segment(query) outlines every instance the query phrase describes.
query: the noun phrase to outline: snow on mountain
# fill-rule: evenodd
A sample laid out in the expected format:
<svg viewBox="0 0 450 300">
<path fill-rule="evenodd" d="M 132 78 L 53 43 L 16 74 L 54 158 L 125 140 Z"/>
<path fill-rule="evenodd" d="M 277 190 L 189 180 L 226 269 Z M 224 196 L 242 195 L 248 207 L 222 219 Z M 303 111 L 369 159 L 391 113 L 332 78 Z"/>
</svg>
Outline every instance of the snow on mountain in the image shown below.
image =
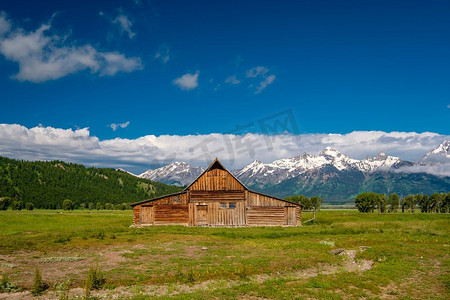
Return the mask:
<svg viewBox="0 0 450 300">
<path fill-rule="evenodd" d="M 373 157 L 368 157 L 361 160 L 351 158 L 336 150 L 329 147 L 324 149 L 316 155 L 305 153 L 299 155 L 292 158 L 285 158 L 266 163 L 256 160 L 241 169 L 232 171 L 236 177 L 237 177 L 249 186 L 255 185 L 278 184 L 287 179 L 318 170 L 332 170 L 329 168 L 334 168 L 338 171 L 355 171 L 367 174 L 377 171 L 389 171 L 402 172 L 402 170 L 413 170 L 410 168 L 423 167 L 433 167 L 442 163 L 443 161 L 450 162 L 450 141 L 447 140 L 435 149 L 426 154 L 422 161 L 415 163 L 401 160 L 400 157 L 390 156 L 382 152 Z M 138 176 L 156 181 L 179 186 L 187 185 L 197 178 L 204 170 L 202 167 L 194 167 L 185 162 L 175 162 L 166 166 L 153 170 L 149 170 L 143 173 Z"/>
<path fill-rule="evenodd" d="M 332 166 L 339 171 L 348 170 L 358 170 L 364 172 L 373 172 L 377 170 L 385 170 L 402 165 L 403 161 L 399 157 L 389 156 L 384 153 L 380 153 L 374 157 L 368 157 L 362 160 L 352 159 L 336 150 L 328 147 L 321 151 L 318 155 L 313 155 L 305 153 L 295 157 L 287 159 L 280 159 L 267 164 L 261 162 L 256 160 L 239 171 L 235 172 L 236 176 L 244 181 L 248 184 L 253 184 L 257 183 L 264 184 L 268 183 L 275 184 L 304 173 L 308 171 L 319 169 L 326 166 Z"/>
<path fill-rule="evenodd" d="M 240 170 L 237 170 L 233 172 L 236 177 L 245 178 L 247 184 L 255 183 L 259 181 L 259 178 L 264 178 L 264 181 L 267 182 L 278 183 L 288 178 L 289 178 L 289 172 L 285 169 L 275 164 L 265 164 L 257 160 Z"/>
<path fill-rule="evenodd" d="M 372 172 L 378 170 L 384 169 L 386 170 L 398 166 L 403 162 L 399 157 L 389 156 L 382 152 L 376 156 L 372 158 L 371 157 L 367 157 L 367 158 L 356 163 L 357 167 L 360 171 L 367 172 Z"/>
<path fill-rule="evenodd" d="M 450 163 L 450 140 L 446 140 L 434 149 L 426 154 L 423 158 L 424 163 L 425 162 L 433 162 Z"/>
<path fill-rule="evenodd" d="M 151 169 L 139 175 L 138 177 L 149 179 L 155 181 L 161 182 L 167 184 L 179 186 L 184 186 L 189 184 L 197 178 L 204 170 L 202 167 L 194 167 L 189 164 L 185 162 L 175 162 L 166 166 L 153 170 Z"/>
</svg>

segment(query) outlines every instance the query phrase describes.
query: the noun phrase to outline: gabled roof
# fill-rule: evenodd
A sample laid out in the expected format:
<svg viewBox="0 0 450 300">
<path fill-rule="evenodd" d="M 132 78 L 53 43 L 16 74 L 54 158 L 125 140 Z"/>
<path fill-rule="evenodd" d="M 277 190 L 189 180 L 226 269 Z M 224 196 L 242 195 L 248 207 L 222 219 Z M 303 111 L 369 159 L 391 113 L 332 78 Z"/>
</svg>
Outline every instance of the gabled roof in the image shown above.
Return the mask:
<svg viewBox="0 0 450 300">
<path fill-rule="evenodd" d="M 243 186 L 245 190 L 249 190 L 245 185 L 230 172 L 226 169 L 217 157 L 216 157 L 214 161 L 206 168 L 204 172 L 201 173 L 192 183 L 187 186 L 184 190 L 185 191 L 189 190 L 189 189 L 194 183 L 198 181 L 198 179 L 204 175 L 207 172 L 211 170 L 218 169 L 220 169 L 227 172 L 237 181 Z"/>
</svg>

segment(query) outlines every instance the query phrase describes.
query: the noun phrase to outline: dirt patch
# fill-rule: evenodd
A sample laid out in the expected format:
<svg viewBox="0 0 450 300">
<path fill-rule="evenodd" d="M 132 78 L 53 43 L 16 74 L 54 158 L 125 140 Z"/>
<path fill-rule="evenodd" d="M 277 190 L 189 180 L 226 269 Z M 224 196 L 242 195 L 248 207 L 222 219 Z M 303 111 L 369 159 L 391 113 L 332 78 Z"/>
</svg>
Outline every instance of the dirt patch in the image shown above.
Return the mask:
<svg viewBox="0 0 450 300">
<path fill-rule="evenodd" d="M 2 263 L 0 266 L 0 274 L 8 274 L 10 281 L 23 288 L 30 289 L 33 283 L 34 273 L 35 269 L 39 269 L 45 281 L 51 284 L 60 283 L 68 279 L 75 283 L 80 282 L 91 265 L 98 264 L 102 266 L 102 270 L 107 271 L 113 269 L 118 265 L 128 260 L 122 255 L 126 253 L 132 253 L 127 249 L 122 249 L 118 250 L 111 247 L 96 253 L 92 251 L 83 250 L 67 252 L 49 252 L 45 253 L 37 252 L 20 252 L 13 255 L 0 255 L 0 260 Z"/>
<path fill-rule="evenodd" d="M 160 296 L 167 296 L 203 290 L 221 288 L 228 288 L 237 286 L 243 282 L 237 280 L 210 280 L 191 285 L 181 284 L 133 286 L 121 286 L 111 290 L 92 291 L 92 296 L 102 299 L 120 299 L 140 295 L 149 297 Z M 60 262 L 49 264 L 41 264 L 44 268 L 42 269 L 43 277 L 50 281 L 65 278 L 69 275 L 79 275 L 87 270 L 90 263 L 96 262 L 101 263 L 103 270 L 110 270 L 119 264 L 128 260 L 122 255 L 128 253 L 133 253 L 132 249 L 110 249 L 102 251 L 84 261 L 66 262 Z M 356 260 L 357 250 L 344 250 L 338 254 L 344 257 L 342 263 L 338 265 L 320 264 L 316 267 L 302 270 L 291 273 L 276 274 L 272 275 L 262 274 L 251 276 L 248 280 L 258 283 L 262 283 L 267 280 L 288 277 L 303 279 L 314 277 L 320 275 L 328 275 L 343 272 L 363 272 L 372 268 L 374 262 L 366 260 Z M 6 294 L 0 294 L 0 299 L 58 299 L 62 292 L 55 291 L 51 291 L 40 297 L 33 297 L 29 292 L 25 292 Z M 189 257 L 196 257 L 200 256 L 202 252 L 200 247 L 192 246 L 184 246 L 185 255 Z M 81 287 L 68 290 L 70 297 L 84 297 L 84 291 Z M 38 263 L 38 258 L 30 259 L 34 264 Z M 11 261 L 11 257 L 5 258 L 6 261 Z M 32 273 L 28 277 L 32 280 Z"/>
</svg>

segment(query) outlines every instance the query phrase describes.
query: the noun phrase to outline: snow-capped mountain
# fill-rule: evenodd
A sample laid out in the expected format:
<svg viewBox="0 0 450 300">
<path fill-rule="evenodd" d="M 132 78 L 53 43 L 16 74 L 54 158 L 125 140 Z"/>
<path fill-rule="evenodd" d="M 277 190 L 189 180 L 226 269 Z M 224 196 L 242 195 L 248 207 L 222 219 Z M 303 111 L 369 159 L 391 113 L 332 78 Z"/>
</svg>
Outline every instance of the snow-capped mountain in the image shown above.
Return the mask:
<svg viewBox="0 0 450 300">
<path fill-rule="evenodd" d="M 313 155 L 305 153 L 295 157 L 287 159 L 282 159 L 266 164 L 256 160 L 242 169 L 235 172 L 236 176 L 243 181 L 250 184 L 258 183 L 263 184 L 269 183 L 276 184 L 290 178 L 294 177 L 311 170 L 315 170 L 327 166 L 332 166 L 339 171 L 348 170 L 358 170 L 362 172 L 373 172 L 377 170 L 385 170 L 398 167 L 409 162 L 403 162 L 399 157 L 389 156 L 384 153 L 380 153 L 374 157 L 368 157 L 363 160 L 352 159 L 336 150 L 327 147 L 317 155 Z"/>
<path fill-rule="evenodd" d="M 155 181 L 161 182 L 167 184 L 179 186 L 184 186 L 189 184 L 197 178 L 204 170 L 202 167 L 194 167 L 189 164 L 185 162 L 175 162 L 166 166 L 153 170 L 149 170 L 137 176 Z"/>
<path fill-rule="evenodd" d="M 444 142 L 434 149 L 426 154 L 423 158 L 423 161 L 428 162 L 433 162 L 450 163 L 450 140 L 445 140 Z"/>
<path fill-rule="evenodd" d="M 375 156 L 360 160 L 351 158 L 340 152 L 328 147 L 324 149 L 316 155 L 304 153 L 292 158 L 285 158 L 266 163 L 256 160 L 241 169 L 232 171 L 234 175 L 248 187 L 258 191 L 272 194 L 279 197 L 283 197 L 296 194 L 302 194 L 309 197 L 317 194 L 325 199 L 336 201 L 346 201 L 361 192 L 371 191 L 381 193 L 399 193 L 400 195 L 422 193 L 446 192 L 450 191 L 450 175 L 442 171 L 438 174 L 431 172 L 429 168 L 450 166 L 450 159 L 449 155 L 450 141 L 444 141 L 440 146 L 426 154 L 420 162 L 409 162 L 394 156 L 390 156 L 382 152 Z M 146 178 L 168 184 L 181 186 L 188 185 L 205 170 L 201 167 L 194 167 L 184 162 L 176 162 L 163 167 L 142 173 L 139 177 Z"/>
</svg>

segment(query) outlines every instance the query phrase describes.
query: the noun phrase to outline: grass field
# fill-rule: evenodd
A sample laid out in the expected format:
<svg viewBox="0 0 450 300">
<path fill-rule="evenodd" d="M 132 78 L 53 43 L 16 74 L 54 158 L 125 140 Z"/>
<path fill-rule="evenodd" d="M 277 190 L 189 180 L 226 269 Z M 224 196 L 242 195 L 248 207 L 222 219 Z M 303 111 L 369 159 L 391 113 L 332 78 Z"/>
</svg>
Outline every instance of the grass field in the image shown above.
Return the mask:
<svg viewBox="0 0 450 300">
<path fill-rule="evenodd" d="M 299 228 L 194 228 L 178 226 L 131 228 L 132 211 L 78 211 L 64 212 L 37 210 L 0 212 L 0 274 L 7 275 L 9 281 L 23 290 L 15 293 L 0 293 L 0 299 L 33 297 L 28 293 L 32 286 L 35 269 L 41 270 L 43 279 L 51 285 L 44 298 L 69 298 L 83 295 L 83 281 L 90 266 L 98 265 L 107 281 L 102 290 L 91 293 L 98 298 L 120 298 L 143 299 L 152 298 L 207 299 L 211 298 L 236 299 L 294 299 L 298 298 L 343 299 L 369 298 L 390 299 L 450 299 L 450 214 L 361 214 L 352 210 L 324 210 L 317 213 L 316 222 Z M 347 250 L 338 255 L 330 254 L 329 250 L 341 248 Z M 309 219 L 310 215 L 304 212 L 303 219 Z"/>
</svg>

